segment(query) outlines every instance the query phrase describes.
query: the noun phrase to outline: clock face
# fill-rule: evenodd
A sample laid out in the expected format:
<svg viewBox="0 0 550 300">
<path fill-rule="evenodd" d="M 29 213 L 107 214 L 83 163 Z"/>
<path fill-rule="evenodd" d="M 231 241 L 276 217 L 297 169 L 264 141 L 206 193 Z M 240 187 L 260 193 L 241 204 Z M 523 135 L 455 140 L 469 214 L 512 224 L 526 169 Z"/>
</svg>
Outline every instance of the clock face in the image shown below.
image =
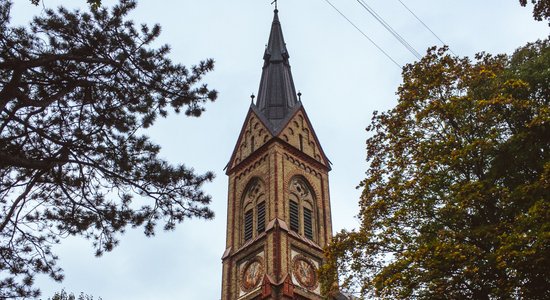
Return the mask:
<svg viewBox="0 0 550 300">
<path fill-rule="evenodd" d="M 241 286 L 244 292 L 249 291 L 255 288 L 259 283 L 262 278 L 264 272 L 262 263 L 259 257 L 257 257 L 250 261 L 247 262 L 242 272 L 241 279 Z"/>
<path fill-rule="evenodd" d="M 293 264 L 293 273 L 295 277 L 298 281 L 300 285 L 308 289 L 315 289 L 317 286 L 317 271 L 312 261 L 300 255 L 294 259 Z"/>
</svg>

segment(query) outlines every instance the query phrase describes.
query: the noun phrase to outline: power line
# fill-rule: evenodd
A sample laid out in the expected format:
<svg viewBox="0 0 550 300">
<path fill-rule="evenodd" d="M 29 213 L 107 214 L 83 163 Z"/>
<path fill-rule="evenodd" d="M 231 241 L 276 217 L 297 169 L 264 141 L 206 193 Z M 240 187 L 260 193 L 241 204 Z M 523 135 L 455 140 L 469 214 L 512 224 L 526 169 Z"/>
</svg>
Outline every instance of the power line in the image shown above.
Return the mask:
<svg viewBox="0 0 550 300">
<path fill-rule="evenodd" d="M 357 0 L 357 2 L 375 18 L 379 23 L 399 41 L 402 45 L 418 59 L 422 59 L 422 55 L 418 52 L 396 31 L 379 15 L 363 0 Z"/>
<path fill-rule="evenodd" d="M 358 27 L 348 18 L 339 10 L 328 0 L 324 0 L 344 18 L 357 30 L 367 39 L 377 48 L 400 69 L 402 68 L 391 56 L 378 45 L 365 33 Z"/>
<path fill-rule="evenodd" d="M 400 0 L 397 0 L 419 21 L 426 29 L 427 29 L 444 45 L 449 45 L 443 41 L 442 40 L 434 31 L 417 16 L 405 3 Z M 456 56 L 456 55 L 449 47 L 449 50 L 452 54 Z"/>
</svg>

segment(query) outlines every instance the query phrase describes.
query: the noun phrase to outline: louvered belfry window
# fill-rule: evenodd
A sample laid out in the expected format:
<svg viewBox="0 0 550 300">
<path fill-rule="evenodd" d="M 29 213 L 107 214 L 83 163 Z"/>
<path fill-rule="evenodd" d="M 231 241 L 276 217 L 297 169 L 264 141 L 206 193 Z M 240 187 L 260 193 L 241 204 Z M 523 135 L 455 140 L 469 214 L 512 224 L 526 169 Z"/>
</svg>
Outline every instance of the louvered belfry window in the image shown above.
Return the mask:
<svg viewBox="0 0 550 300">
<path fill-rule="evenodd" d="M 299 207 L 297 202 L 291 200 L 289 203 L 290 226 L 291 230 L 296 232 L 299 233 Z"/>
<path fill-rule="evenodd" d="M 258 204 L 257 209 L 257 230 L 258 234 L 260 234 L 265 231 L 265 222 L 266 210 L 265 202 L 262 202 Z"/>
<path fill-rule="evenodd" d="M 306 237 L 307 238 L 312 240 L 313 238 L 313 231 L 312 216 L 312 212 L 310 209 L 306 208 L 305 207 L 303 212 L 304 220 L 303 218 L 304 226 L 304 234 Z"/>
<path fill-rule="evenodd" d="M 253 210 L 251 209 L 245 213 L 244 236 L 245 241 L 251 239 L 253 234 Z"/>
<path fill-rule="evenodd" d="M 289 218 L 290 230 L 295 232 L 313 241 L 317 240 L 315 236 L 316 220 L 314 212 L 315 212 L 315 195 L 310 185 L 304 177 L 300 176 L 294 176 L 289 183 Z"/>
<path fill-rule="evenodd" d="M 265 189 L 265 185 L 259 177 L 253 177 L 248 184 L 242 199 L 242 219 L 243 217 L 242 229 L 244 234 L 243 243 L 259 235 L 265 231 L 266 225 L 268 218 L 268 211 L 266 210 Z"/>
</svg>

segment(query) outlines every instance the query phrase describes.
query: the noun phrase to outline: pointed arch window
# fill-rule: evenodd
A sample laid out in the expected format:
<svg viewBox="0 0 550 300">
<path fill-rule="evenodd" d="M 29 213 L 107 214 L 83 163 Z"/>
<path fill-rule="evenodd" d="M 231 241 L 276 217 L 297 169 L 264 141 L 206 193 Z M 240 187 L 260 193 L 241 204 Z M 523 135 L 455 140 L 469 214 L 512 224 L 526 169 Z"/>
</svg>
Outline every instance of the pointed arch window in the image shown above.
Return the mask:
<svg viewBox="0 0 550 300">
<path fill-rule="evenodd" d="M 265 196 L 265 190 L 263 182 L 258 178 L 253 178 L 248 184 L 243 197 L 242 204 L 242 231 L 243 243 L 262 233 L 265 231 L 267 215 Z"/>
<path fill-rule="evenodd" d="M 290 226 L 290 230 L 295 232 L 311 240 L 316 240 L 316 224 L 314 195 L 310 186 L 304 178 L 300 177 L 294 177 L 290 182 L 289 190 L 288 211 L 288 221 Z"/>
</svg>

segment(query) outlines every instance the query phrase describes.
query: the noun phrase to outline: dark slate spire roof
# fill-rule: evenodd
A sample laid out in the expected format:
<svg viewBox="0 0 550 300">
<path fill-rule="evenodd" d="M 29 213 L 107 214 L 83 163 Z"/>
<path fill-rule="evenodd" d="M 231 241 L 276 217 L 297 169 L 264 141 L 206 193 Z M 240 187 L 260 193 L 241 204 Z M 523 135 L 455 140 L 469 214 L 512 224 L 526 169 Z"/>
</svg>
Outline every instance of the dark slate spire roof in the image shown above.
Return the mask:
<svg viewBox="0 0 550 300">
<path fill-rule="evenodd" d="M 272 131 L 276 130 L 289 115 L 298 102 L 289 63 L 289 56 L 283 36 L 281 25 L 278 16 L 278 10 L 275 8 L 274 16 L 269 39 L 264 55 L 264 63 L 257 100 L 255 107 L 270 123 Z"/>
</svg>

